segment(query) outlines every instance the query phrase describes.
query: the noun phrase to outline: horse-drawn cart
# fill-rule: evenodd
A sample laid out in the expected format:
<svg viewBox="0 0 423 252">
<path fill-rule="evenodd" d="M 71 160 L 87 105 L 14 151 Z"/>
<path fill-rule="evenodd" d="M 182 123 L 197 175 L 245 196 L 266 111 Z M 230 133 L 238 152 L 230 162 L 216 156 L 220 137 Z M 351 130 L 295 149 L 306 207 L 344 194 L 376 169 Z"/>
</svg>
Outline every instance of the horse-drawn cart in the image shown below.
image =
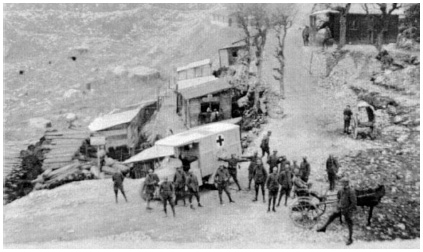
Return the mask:
<svg viewBox="0 0 423 252">
<path fill-rule="evenodd" d="M 357 113 L 352 117 L 351 124 L 351 130 L 353 138 L 356 139 L 358 138 L 358 135 L 363 134 L 370 136 L 371 140 L 375 138 L 374 134 L 375 120 L 375 115 L 373 107 L 366 102 L 362 101 L 360 101 L 357 105 Z"/>
<path fill-rule="evenodd" d="M 326 211 L 327 205 L 336 204 L 338 201 L 336 193 L 327 194 L 327 191 L 324 195 L 320 196 L 316 193 L 307 189 L 297 190 L 294 192 L 295 198 L 289 207 L 289 216 L 296 226 L 307 229 L 311 229 L 319 222 L 320 218 Z M 380 203 L 381 199 L 385 194 L 385 189 L 383 185 L 381 185 L 376 188 L 372 188 L 365 190 L 356 190 L 357 202 L 357 206 L 366 206 L 370 207 L 367 225 L 370 225 L 370 221 L 372 216 L 373 208 Z"/>
</svg>

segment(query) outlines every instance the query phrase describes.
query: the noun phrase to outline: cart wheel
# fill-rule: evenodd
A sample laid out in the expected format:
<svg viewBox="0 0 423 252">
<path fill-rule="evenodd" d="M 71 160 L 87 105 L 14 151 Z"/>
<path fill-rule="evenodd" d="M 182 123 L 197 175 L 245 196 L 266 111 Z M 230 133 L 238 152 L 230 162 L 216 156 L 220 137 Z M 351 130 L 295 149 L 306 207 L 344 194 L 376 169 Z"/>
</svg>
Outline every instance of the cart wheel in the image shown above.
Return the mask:
<svg viewBox="0 0 423 252">
<path fill-rule="evenodd" d="M 310 229 L 316 225 L 318 221 L 321 214 L 322 214 L 317 205 L 313 204 L 309 198 L 301 197 L 296 200 L 296 201 L 292 203 L 289 209 L 290 212 L 289 215 L 292 221 L 293 221 L 296 226 L 307 229 Z"/>
<path fill-rule="evenodd" d="M 311 202 L 315 207 L 315 209 L 312 209 L 313 213 L 312 214 L 316 216 L 317 216 L 317 218 L 321 216 L 325 213 L 326 209 L 326 203 L 320 199 L 313 195 L 311 195 L 312 199 L 311 197 L 312 202 Z"/>
</svg>

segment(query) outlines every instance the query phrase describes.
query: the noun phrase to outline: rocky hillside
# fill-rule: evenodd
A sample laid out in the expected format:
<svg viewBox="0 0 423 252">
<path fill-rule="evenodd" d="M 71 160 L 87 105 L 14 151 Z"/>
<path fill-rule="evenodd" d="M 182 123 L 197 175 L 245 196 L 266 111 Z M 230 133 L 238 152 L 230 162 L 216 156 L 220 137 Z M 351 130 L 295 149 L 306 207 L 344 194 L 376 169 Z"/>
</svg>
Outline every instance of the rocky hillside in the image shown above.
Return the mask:
<svg viewBox="0 0 423 252">
<path fill-rule="evenodd" d="M 196 4 L 24 4 L 5 4 L 4 9 L 4 97 L 5 141 L 19 141 L 25 139 L 37 138 L 42 131 L 30 126 L 29 119 L 40 117 L 52 122 L 53 126 L 61 128 L 66 127 L 64 119 L 67 113 L 75 113 L 79 118 L 77 125 L 86 126 L 95 117 L 110 110 L 139 102 L 147 97 L 155 97 L 158 88 L 166 85 L 173 70 L 177 66 L 205 58 L 217 59 L 217 49 L 238 38 L 238 32 L 210 25 L 208 13 L 218 5 Z M 148 81 L 137 79 L 134 68 L 141 66 L 160 70 L 160 78 Z"/>
</svg>

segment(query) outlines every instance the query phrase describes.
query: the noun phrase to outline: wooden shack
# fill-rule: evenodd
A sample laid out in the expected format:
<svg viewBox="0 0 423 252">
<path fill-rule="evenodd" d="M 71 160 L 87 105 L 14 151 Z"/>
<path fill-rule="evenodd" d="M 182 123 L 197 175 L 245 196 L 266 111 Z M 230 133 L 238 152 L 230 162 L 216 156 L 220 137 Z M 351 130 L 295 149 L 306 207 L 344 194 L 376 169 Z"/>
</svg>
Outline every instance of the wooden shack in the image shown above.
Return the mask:
<svg viewBox="0 0 423 252">
<path fill-rule="evenodd" d="M 350 11 L 347 15 L 346 34 L 346 44 L 375 44 L 377 39 L 377 35 L 382 27 L 380 23 L 381 17 L 381 11 L 377 9 L 374 5 L 369 4 L 368 15 L 366 12 L 359 4 L 352 4 Z M 336 42 L 339 42 L 340 36 L 340 15 L 339 11 L 331 9 L 313 12 L 310 16 L 311 39 L 313 42 L 313 36 L 317 33 L 318 29 L 322 26 L 323 22 L 327 22 L 328 26 L 331 31 L 333 38 Z M 399 19 L 399 12 L 395 12 L 388 16 L 388 29 L 385 35 L 385 43 L 395 43 L 398 35 Z"/>
<path fill-rule="evenodd" d="M 177 68 L 177 79 L 180 80 L 184 80 L 203 77 L 212 75 L 212 62 L 209 58 L 204 60 L 190 63 L 188 65 Z"/>
<path fill-rule="evenodd" d="M 94 133 L 93 136 L 106 136 L 106 149 L 125 146 L 133 153 L 134 149 L 140 144 L 142 128 L 144 125 L 151 117 L 156 110 L 158 105 L 156 100 L 149 100 L 141 103 L 123 108 L 95 119 L 89 126 L 90 131 Z"/>
<path fill-rule="evenodd" d="M 218 53 L 219 55 L 219 66 L 220 68 L 224 67 L 228 67 L 235 64 L 242 55 L 247 52 L 247 47 L 244 41 L 240 43 L 238 43 L 227 46 L 219 49 Z"/>
<path fill-rule="evenodd" d="M 212 76 L 189 80 L 179 81 L 177 85 L 177 111 L 183 118 L 185 125 L 189 128 L 207 123 L 205 119 L 207 115 L 207 108 L 209 107 L 214 110 L 220 111 L 221 119 L 228 119 L 232 118 L 232 105 L 233 87 L 223 78 L 219 79 Z"/>
</svg>

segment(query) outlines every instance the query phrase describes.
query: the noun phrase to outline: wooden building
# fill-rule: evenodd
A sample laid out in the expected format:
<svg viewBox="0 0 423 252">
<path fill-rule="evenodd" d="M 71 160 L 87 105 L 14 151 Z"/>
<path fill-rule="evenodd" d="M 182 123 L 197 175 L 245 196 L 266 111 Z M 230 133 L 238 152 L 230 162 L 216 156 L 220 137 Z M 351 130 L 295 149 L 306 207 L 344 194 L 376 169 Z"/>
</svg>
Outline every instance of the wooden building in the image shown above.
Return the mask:
<svg viewBox="0 0 423 252">
<path fill-rule="evenodd" d="M 106 136 L 106 149 L 126 146 L 133 154 L 134 149 L 140 144 L 140 138 L 143 126 L 151 117 L 156 110 L 158 105 L 156 100 L 150 100 L 118 110 L 95 119 L 88 127 L 92 133 L 94 132 L 93 136 Z"/>
<path fill-rule="evenodd" d="M 193 62 L 185 66 L 177 68 L 176 73 L 177 71 L 177 80 L 184 80 L 198 78 L 212 75 L 212 62 L 210 59 L 206 59 L 201 61 Z"/>
<path fill-rule="evenodd" d="M 244 41 L 240 43 L 232 44 L 232 45 L 221 48 L 220 48 L 218 52 L 219 56 L 219 67 L 228 67 L 235 64 L 239 58 L 247 52 L 247 47 Z"/>
<path fill-rule="evenodd" d="M 223 78 L 220 79 L 213 76 L 206 77 L 183 81 L 179 81 L 177 85 L 177 113 L 181 115 L 183 118 L 185 125 L 189 128 L 203 124 L 208 122 L 204 119 L 207 117 L 207 108 L 210 107 L 212 111 L 215 109 L 221 113 L 221 119 L 228 119 L 232 118 L 232 94 L 233 90 L 231 85 Z"/>
<path fill-rule="evenodd" d="M 360 4 L 352 4 L 351 8 L 347 16 L 346 44 L 372 44 L 376 43 L 377 35 L 380 31 L 381 27 L 380 21 L 381 15 L 381 11 L 376 8 L 373 4 L 368 4 L 369 8 L 368 10 L 369 14 L 367 14 Z M 327 23 L 332 34 L 333 38 L 336 42 L 339 42 L 340 36 L 340 15 L 337 10 L 330 9 L 313 12 L 310 16 L 311 40 L 325 21 Z M 385 36 L 385 43 L 395 43 L 398 35 L 399 19 L 399 12 L 395 12 L 388 16 L 388 30 Z"/>
</svg>

